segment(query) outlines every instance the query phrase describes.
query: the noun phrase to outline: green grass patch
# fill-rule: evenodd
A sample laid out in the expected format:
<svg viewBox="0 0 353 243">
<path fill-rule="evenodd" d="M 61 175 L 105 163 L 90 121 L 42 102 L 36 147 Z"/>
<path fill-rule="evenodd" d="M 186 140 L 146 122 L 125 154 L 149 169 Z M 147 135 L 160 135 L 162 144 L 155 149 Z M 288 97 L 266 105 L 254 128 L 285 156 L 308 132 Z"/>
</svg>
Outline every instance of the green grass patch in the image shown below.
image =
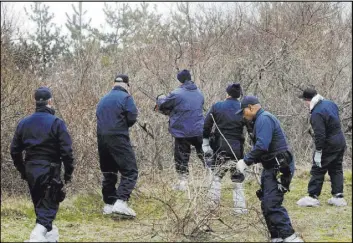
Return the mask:
<svg viewBox="0 0 353 243">
<path fill-rule="evenodd" d="M 69 196 L 61 205 L 56 219 L 54 223 L 59 227 L 60 241 L 88 242 L 99 241 L 113 242 L 114 241 L 223 241 L 227 242 L 242 241 L 266 241 L 268 234 L 261 215 L 260 203 L 255 193 L 259 186 L 256 181 L 246 181 L 245 188 L 249 214 L 235 217 L 232 211 L 233 206 L 232 193 L 232 183 L 226 175 L 222 183 L 222 196 L 220 210 L 205 221 L 212 231 L 207 233 L 202 231 L 193 230 L 202 219 L 202 193 L 206 192 L 208 188 L 191 187 L 190 194 L 171 190 L 170 185 L 153 183 L 149 184 L 148 180 L 138 183 L 138 189 L 133 193 L 129 203 L 138 215 L 135 220 L 122 220 L 102 215 L 103 202 L 99 187 L 92 193 Z M 295 229 L 306 241 L 315 242 L 323 241 L 328 242 L 352 242 L 352 211 L 351 207 L 352 195 L 352 171 L 345 171 L 344 195 L 349 205 L 345 207 L 334 207 L 327 204 L 327 200 L 331 197 L 331 186 L 329 180 L 325 181 L 320 200 L 321 206 L 316 208 L 300 208 L 295 204 L 299 199 L 307 194 L 307 186 L 309 179 L 309 173 L 301 171 L 295 175 L 291 187 L 291 191 L 285 195 L 284 205 L 287 209 Z M 1 241 L 23 241 L 28 239 L 29 235 L 35 224 L 35 216 L 31 200 L 25 197 L 13 198 L 2 198 L 1 207 Z"/>
</svg>

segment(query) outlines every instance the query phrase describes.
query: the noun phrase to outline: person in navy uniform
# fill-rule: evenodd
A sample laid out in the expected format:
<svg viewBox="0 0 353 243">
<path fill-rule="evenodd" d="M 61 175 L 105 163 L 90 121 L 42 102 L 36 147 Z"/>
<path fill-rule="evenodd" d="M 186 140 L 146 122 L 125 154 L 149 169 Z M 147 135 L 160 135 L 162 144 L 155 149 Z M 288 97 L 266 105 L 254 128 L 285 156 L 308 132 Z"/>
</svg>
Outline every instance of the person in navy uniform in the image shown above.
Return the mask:
<svg viewBox="0 0 353 243">
<path fill-rule="evenodd" d="M 59 208 L 59 203 L 64 200 L 65 194 L 61 177 L 61 163 L 63 163 L 65 171 L 64 176 L 65 185 L 71 181 L 74 168 L 74 162 L 71 139 L 64 121 L 55 116 L 51 91 L 46 87 L 40 87 L 35 92 L 34 96 L 36 103 L 36 110 L 33 114 L 21 120 L 16 129 L 11 145 L 11 156 L 17 169 L 20 173 L 22 178 L 28 182 L 29 189 L 36 215 L 36 224 L 30 235 L 30 242 L 35 242 L 58 241 L 59 234 L 58 229 L 53 223 Z M 25 158 L 22 157 L 25 150 Z"/>
<path fill-rule="evenodd" d="M 236 113 L 242 114 L 245 119 L 250 121 L 254 121 L 254 126 L 253 130 L 254 142 L 253 148 L 242 159 L 237 162 L 236 167 L 242 174 L 246 168 L 252 164 L 261 162 L 264 169 L 261 176 L 261 189 L 256 193 L 261 201 L 261 207 L 268 229 L 270 233 L 272 242 L 303 242 L 302 238 L 296 235 L 291 223 L 287 210 L 282 205 L 285 192 L 289 191 L 289 187 L 294 171 L 294 160 L 283 130 L 278 119 L 273 115 L 262 108 L 257 97 L 253 96 L 245 96 L 241 102 L 241 109 Z"/>
<path fill-rule="evenodd" d="M 332 197 L 328 200 L 328 204 L 336 206 L 346 206 L 347 204 L 344 198 L 343 191 L 343 170 L 342 166 L 343 158 L 346 147 L 346 143 L 344 135 L 341 128 L 338 106 L 332 101 L 325 99 L 312 88 L 308 88 L 298 97 L 304 100 L 306 105 L 309 107 L 310 117 L 310 122 L 314 133 L 315 151 L 314 151 L 312 167 L 310 172 L 311 176 L 308 186 L 308 196 L 302 198 L 296 203 L 300 206 L 319 206 L 319 202 L 318 197 L 320 196 L 324 180 L 325 175 L 328 171 L 331 181 L 331 191 Z"/>
<path fill-rule="evenodd" d="M 220 101 L 212 105 L 205 118 L 203 134 L 203 150 L 206 158 L 209 158 L 213 175 L 211 186 L 209 192 L 209 198 L 211 201 L 211 206 L 218 206 L 221 198 L 221 180 L 227 171 L 230 169 L 231 179 L 234 184 L 233 194 L 234 208 L 235 213 L 247 213 L 246 204 L 244 192 L 243 183 L 245 176 L 237 171 L 234 167 L 228 166 L 227 162 L 243 158 L 244 150 L 244 143 L 245 139 L 243 130 L 245 123 L 241 114 L 236 114 L 237 111 L 241 109 L 241 105 L 239 99 L 242 94 L 241 84 L 237 83 L 232 83 L 226 89 L 227 97 L 224 101 Z M 210 136 L 212 136 L 213 141 L 210 145 Z M 213 135 L 211 133 L 212 129 L 214 129 Z M 217 125 L 218 129 L 213 127 Z"/>
<path fill-rule="evenodd" d="M 175 139 L 174 150 L 174 154 L 175 166 L 179 179 L 178 183 L 172 188 L 183 191 L 187 189 L 189 168 L 188 166 L 191 150 L 191 144 L 195 147 L 198 156 L 204 165 L 202 146 L 202 137 L 204 121 L 203 111 L 204 97 L 201 91 L 191 79 L 191 75 L 188 70 L 184 69 L 177 74 L 177 78 L 181 85 L 166 96 L 164 95 L 158 97 L 157 100 L 158 111 L 163 114 L 169 116 L 169 131 Z"/>
<path fill-rule="evenodd" d="M 133 98 L 128 92 L 129 84 L 129 76 L 122 74 L 117 74 L 114 79 L 114 85 L 111 91 L 104 96 L 99 102 L 96 109 L 97 125 L 97 137 L 99 157 L 100 169 L 103 174 L 102 191 L 104 204 L 103 213 L 109 215 L 113 213 L 128 218 L 134 218 L 136 215 L 135 211 L 127 205 L 127 203 L 136 184 L 138 176 L 138 170 L 134 151 L 133 151 L 129 135 L 129 128 L 133 126 L 137 120 L 138 111 Z M 116 190 L 116 184 L 118 180 L 117 172 L 121 175 L 119 187 Z"/>
</svg>

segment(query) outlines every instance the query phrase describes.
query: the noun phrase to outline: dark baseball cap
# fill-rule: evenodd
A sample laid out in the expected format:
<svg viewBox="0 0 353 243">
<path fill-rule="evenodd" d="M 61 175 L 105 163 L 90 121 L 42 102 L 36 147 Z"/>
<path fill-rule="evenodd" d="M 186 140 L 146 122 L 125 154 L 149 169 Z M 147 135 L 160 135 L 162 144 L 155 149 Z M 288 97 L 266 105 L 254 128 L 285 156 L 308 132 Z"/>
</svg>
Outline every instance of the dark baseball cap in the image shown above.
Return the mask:
<svg viewBox="0 0 353 243">
<path fill-rule="evenodd" d="M 44 101 L 48 100 L 53 97 L 52 96 L 50 89 L 47 87 L 41 86 L 43 87 L 39 87 L 35 92 L 34 97 L 36 101 Z"/>
<path fill-rule="evenodd" d="M 241 109 L 235 113 L 238 114 L 239 114 L 243 112 L 244 108 L 248 107 L 248 105 L 251 105 L 260 104 L 260 103 L 257 97 L 255 96 L 244 96 L 244 97 L 241 101 Z"/>
<path fill-rule="evenodd" d="M 122 74 L 117 74 L 114 80 L 114 82 L 121 82 L 126 83 L 129 87 L 129 79 L 128 75 Z"/>
<path fill-rule="evenodd" d="M 315 89 L 311 88 L 308 88 L 304 90 L 302 94 L 298 96 L 298 98 L 306 100 L 310 100 L 315 96 L 317 95 L 317 91 Z"/>
</svg>

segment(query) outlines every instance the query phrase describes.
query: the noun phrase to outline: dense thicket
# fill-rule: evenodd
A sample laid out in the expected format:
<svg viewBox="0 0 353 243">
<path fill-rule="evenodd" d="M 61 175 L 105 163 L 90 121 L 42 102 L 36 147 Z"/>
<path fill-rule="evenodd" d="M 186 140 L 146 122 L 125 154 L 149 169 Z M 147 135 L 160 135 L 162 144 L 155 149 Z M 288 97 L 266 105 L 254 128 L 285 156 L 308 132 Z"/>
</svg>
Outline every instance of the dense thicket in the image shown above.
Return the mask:
<svg viewBox="0 0 353 243">
<path fill-rule="evenodd" d="M 351 135 L 352 123 L 352 15 L 350 3 L 316 2 L 283 3 L 257 2 L 253 3 L 171 3 L 175 6 L 169 15 L 158 14 L 155 8 L 147 3 L 141 3 L 137 9 L 126 3 L 106 3 L 104 9 L 106 23 L 110 30 L 104 33 L 90 26 L 91 21 L 86 16 L 84 3 L 73 4 L 73 13 L 67 13 L 67 25 L 70 35 L 65 37 L 52 21 L 53 13 L 44 3 L 35 3 L 27 13 L 30 20 L 36 24 L 37 31 L 31 35 L 17 33 L 18 24 L 10 3 L 1 3 L 1 192 L 26 191 L 26 187 L 15 170 L 9 154 L 9 147 L 18 120 L 34 111 L 33 90 L 41 85 L 49 85 L 53 91 L 57 114 L 65 120 L 72 135 L 76 165 L 74 185 L 83 190 L 100 183 L 96 137 L 96 123 L 95 110 L 98 100 L 111 88 L 113 77 L 116 72 L 126 73 L 130 76 L 132 93 L 139 109 L 139 122 L 147 124 L 146 128 L 154 134 L 155 139 L 150 138 L 137 124 L 130 131 L 141 172 L 140 176 L 152 175 L 173 166 L 172 139 L 167 130 L 167 118 L 152 111 L 154 103 L 139 90 L 144 89 L 154 96 L 160 93 L 167 93 L 178 85 L 176 74 L 178 70 L 186 68 L 191 70 L 194 80 L 204 93 L 206 110 L 215 102 L 225 97 L 225 88 L 228 83 L 240 81 L 246 94 L 256 94 L 265 108 L 279 117 L 295 154 L 297 165 L 311 166 L 311 138 L 308 132 L 308 111 L 297 97 L 301 90 L 311 85 L 316 87 L 319 93 L 337 103 L 340 108 L 341 120 L 348 144 L 344 165 L 351 166 L 352 150 Z"/>
</svg>

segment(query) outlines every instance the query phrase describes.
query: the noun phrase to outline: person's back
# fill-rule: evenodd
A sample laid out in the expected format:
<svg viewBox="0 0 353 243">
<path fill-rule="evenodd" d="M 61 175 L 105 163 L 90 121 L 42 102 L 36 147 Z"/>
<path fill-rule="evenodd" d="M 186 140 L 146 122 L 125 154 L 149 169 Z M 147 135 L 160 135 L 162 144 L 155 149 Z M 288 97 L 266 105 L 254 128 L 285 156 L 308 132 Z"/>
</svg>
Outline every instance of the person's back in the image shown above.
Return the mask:
<svg viewBox="0 0 353 243">
<path fill-rule="evenodd" d="M 239 83 L 235 83 L 228 86 L 226 90 L 227 94 L 227 98 L 214 104 L 210 109 L 206 115 L 204 126 L 203 137 L 207 139 L 211 136 L 211 130 L 213 130 L 216 137 L 223 139 L 223 135 L 227 140 L 236 140 L 243 144 L 244 140 L 243 130 L 245 123 L 242 116 L 236 113 L 240 110 L 241 106 L 239 99 L 242 95 L 242 91 L 241 87 Z M 218 129 L 213 128 L 217 124 Z M 218 148 L 212 148 L 215 150 Z M 239 145 L 235 147 L 239 147 Z"/>
<path fill-rule="evenodd" d="M 238 156 L 236 157 L 242 157 L 244 138 L 243 130 L 244 126 L 244 122 L 242 116 L 236 113 L 240 108 L 240 103 L 237 99 L 233 98 L 228 98 L 224 101 L 216 102 L 212 108 L 212 114 L 218 127 L 220 131 L 216 128 L 215 131 L 216 142 L 221 150 L 226 152 L 227 156 L 234 157 L 230 149 L 228 144 L 229 143 L 234 151 Z M 227 139 L 228 143 L 223 139 L 224 136 Z M 223 134 L 223 136 L 220 134 L 220 132 Z M 206 118 L 205 121 L 206 124 Z"/>
<path fill-rule="evenodd" d="M 237 162 L 236 167 L 240 172 L 244 172 L 247 167 L 255 163 L 261 162 L 264 168 L 261 177 L 261 189 L 256 192 L 257 197 L 260 199 L 262 212 L 266 222 L 271 238 L 271 242 L 304 242 L 295 232 L 286 209 L 282 205 L 284 194 L 290 190 L 290 186 L 295 168 L 295 164 L 294 159 L 287 142 L 279 121 L 276 117 L 262 108 L 257 97 L 253 96 L 245 96 L 241 102 L 241 109 L 239 112 L 246 120 L 255 122 L 254 127 L 254 145 L 251 150 L 242 159 Z"/>
<path fill-rule="evenodd" d="M 193 137 L 201 135 L 204 122 L 203 111 L 204 97 L 202 93 L 192 81 L 185 81 L 182 85 L 171 92 L 171 98 L 173 98 L 173 106 L 170 112 L 170 117 L 169 130 L 171 134 L 175 137 Z M 168 104 L 164 103 L 160 107 L 161 110 L 169 108 Z"/>
<path fill-rule="evenodd" d="M 105 204 L 103 210 L 103 214 L 117 214 L 124 217 L 134 218 L 137 214 L 127 204 L 128 201 L 137 181 L 138 175 L 138 170 L 136 162 L 135 154 L 132 148 L 129 135 L 129 128 L 135 124 L 137 120 L 138 111 L 134 102 L 133 97 L 129 94 L 127 90 L 129 86 L 129 79 L 127 75 L 119 74 L 114 79 L 114 88 L 100 100 L 97 106 L 96 112 L 97 120 L 97 140 L 99 157 L 100 169 L 103 175 L 102 190 L 103 200 Z M 116 189 L 118 179 L 117 172 L 121 174 L 120 182 L 118 188 Z"/>
<path fill-rule="evenodd" d="M 234 184 L 233 196 L 235 213 L 247 213 L 243 184 L 245 176 L 237 171 L 234 166 L 230 166 L 231 160 L 238 160 L 243 158 L 244 146 L 243 148 L 244 140 L 243 129 L 245 124 L 242 115 L 236 113 L 241 109 L 241 105 L 239 99 L 242 93 L 241 87 L 239 83 L 235 83 L 228 86 L 226 90 L 228 95 L 226 100 L 215 103 L 208 112 L 205 119 L 203 134 L 203 150 L 207 158 L 207 162 L 211 168 L 213 176 L 208 195 L 212 207 L 219 205 L 221 196 L 221 181 L 227 171 L 230 169 L 231 179 Z M 212 142 L 210 142 L 210 136 L 213 137 Z M 213 135 L 211 136 L 211 131 L 214 129 Z"/>
<path fill-rule="evenodd" d="M 188 166 L 191 150 L 191 144 L 195 147 L 198 156 L 204 166 L 202 147 L 202 134 L 204 122 L 203 109 L 204 99 L 203 95 L 191 78 L 191 73 L 185 69 L 177 74 L 177 78 L 181 85 L 166 96 L 165 95 L 157 97 L 157 103 L 158 111 L 163 114 L 169 116 L 169 132 L 174 138 L 174 157 L 176 169 L 179 177 L 179 181 L 173 188 L 177 190 L 186 190 L 188 171 L 189 173 Z"/>
<path fill-rule="evenodd" d="M 298 200 L 297 204 L 304 207 L 320 205 L 319 199 L 322 189 L 326 172 L 329 174 L 331 183 L 331 189 L 332 198 L 328 199 L 328 204 L 338 206 L 345 206 L 347 203 L 344 198 L 343 191 L 343 159 L 346 146 L 345 138 L 341 128 L 339 113 L 339 109 L 335 103 L 322 97 L 315 89 L 307 87 L 299 97 L 304 100 L 305 103 L 309 108 L 311 114 L 310 121 L 314 134 L 313 133 L 315 148 L 313 156 L 313 161 L 310 173 L 311 177 L 308 186 L 308 195 Z"/>
<path fill-rule="evenodd" d="M 35 159 L 47 159 L 55 161 L 60 161 L 60 149 L 58 145 L 56 136 L 53 130 L 54 129 L 53 125 L 57 118 L 56 116 L 51 114 L 43 107 L 42 109 L 38 109 L 35 113 L 27 117 L 20 121 L 18 128 L 18 132 L 22 135 L 23 145 L 26 152 L 25 157 L 25 161 L 29 161 Z"/>
<path fill-rule="evenodd" d="M 128 128 L 132 126 L 136 122 L 137 116 L 137 110 L 135 106 L 134 102 L 132 98 L 125 89 L 119 86 L 116 86 L 107 94 L 100 100 L 97 106 L 96 114 L 97 118 L 97 134 L 106 135 L 112 135 L 123 134 L 128 135 Z"/>
<path fill-rule="evenodd" d="M 31 234 L 30 241 L 44 241 L 51 237 L 58 238 L 58 229 L 52 223 L 56 216 L 59 207 L 59 203 L 64 199 L 65 195 L 62 190 L 63 184 L 61 180 L 61 162 L 63 162 L 65 169 L 64 178 L 65 184 L 71 181 L 72 174 L 74 170 L 71 139 L 65 125 L 64 121 L 54 115 L 55 111 L 51 107 L 52 101 L 51 93 L 49 89 L 45 87 L 41 87 L 35 91 L 36 108 L 36 112 L 20 121 L 15 132 L 11 145 L 11 156 L 17 169 L 21 174 L 22 179 L 25 179 L 28 183 L 29 188 L 36 215 L 36 225 Z M 23 152 L 25 152 L 25 158 L 23 162 Z"/>
<path fill-rule="evenodd" d="M 316 144 L 321 144 L 322 149 L 326 152 L 335 152 L 345 148 L 346 144 L 344 135 L 341 128 L 341 124 L 339 116 L 339 110 L 336 104 L 329 100 L 323 99 L 316 104 L 311 111 L 311 117 L 310 121 L 313 126 L 315 135 Z"/>
<path fill-rule="evenodd" d="M 214 106 L 213 112 L 215 120 L 219 128 L 223 134 L 227 139 L 233 139 L 244 140 L 243 130 L 244 124 L 243 119 L 241 115 L 235 114 L 240 108 L 240 103 L 237 99 L 229 98 L 224 101 L 217 102 Z M 218 133 L 218 129 L 214 132 Z"/>
<path fill-rule="evenodd" d="M 286 151 L 289 149 L 287 140 L 285 136 L 285 134 L 280 124 L 280 121 L 274 115 L 267 111 L 261 110 L 260 110 L 257 115 L 255 119 L 255 124 L 253 132 L 254 132 L 254 136 L 258 137 L 256 132 L 257 128 L 262 127 L 263 123 L 272 124 L 270 125 L 273 130 L 265 130 L 265 135 L 257 139 L 262 139 L 265 141 L 271 141 L 267 143 L 264 143 L 270 145 L 267 147 L 260 147 L 262 150 L 267 152 L 266 155 L 271 155 L 279 152 Z M 260 146 L 262 145 L 261 143 Z"/>
</svg>

